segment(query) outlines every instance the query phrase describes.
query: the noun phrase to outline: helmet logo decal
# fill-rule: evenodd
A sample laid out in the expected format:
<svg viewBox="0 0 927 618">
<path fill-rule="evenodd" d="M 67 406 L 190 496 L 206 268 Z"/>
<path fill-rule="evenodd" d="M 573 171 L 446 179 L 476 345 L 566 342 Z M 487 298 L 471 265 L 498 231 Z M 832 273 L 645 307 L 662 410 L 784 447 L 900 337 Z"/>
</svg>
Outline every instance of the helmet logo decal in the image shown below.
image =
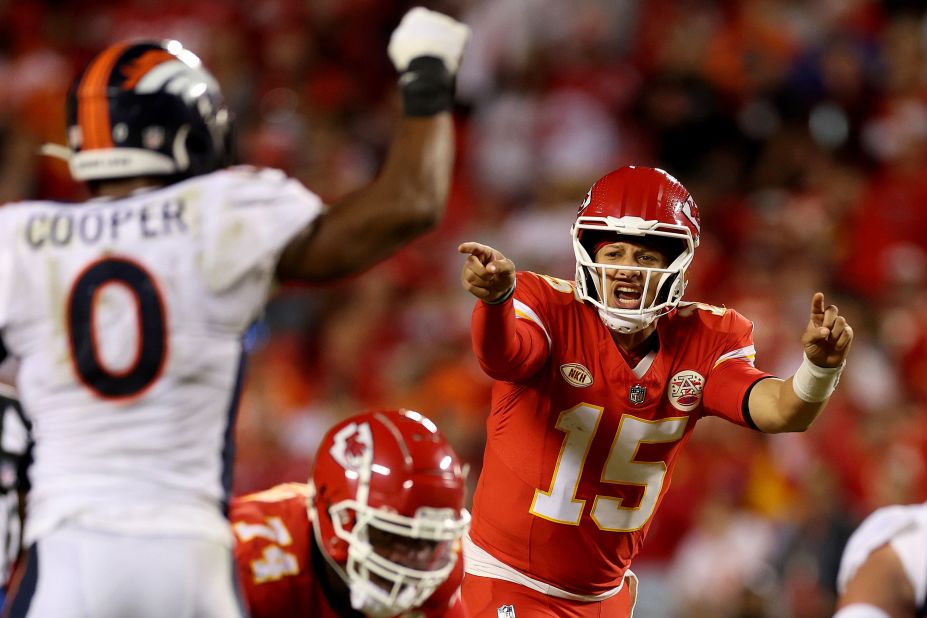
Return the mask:
<svg viewBox="0 0 927 618">
<path fill-rule="evenodd" d="M 585 388 L 593 385 L 593 378 L 589 370 L 579 363 L 570 363 L 561 365 L 560 372 L 565 381 L 571 385 L 578 388 Z"/>
<path fill-rule="evenodd" d="M 686 218 L 693 226 L 700 235 L 700 225 L 698 220 L 697 213 L 693 213 L 694 201 L 691 197 L 683 204 L 680 210 Z"/>
<path fill-rule="evenodd" d="M 329 451 L 332 458 L 347 470 L 357 470 L 363 467 L 371 461 L 373 456 L 373 442 L 369 423 L 350 423 L 335 434 L 333 444 Z"/>
<path fill-rule="evenodd" d="M 175 56 L 167 51 L 162 49 L 155 49 L 146 52 L 122 69 L 125 80 L 122 85 L 123 89 L 128 91 L 133 89 L 146 73 L 159 64 L 176 60 Z"/>
<path fill-rule="evenodd" d="M 684 412 L 690 412 L 700 404 L 705 380 L 703 376 L 697 372 L 690 370 L 685 370 L 677 373 L 670 379 L 668 386 L 668 396 L 671 404 L 677 409 Z"/>
<path fill-rule="evenodd" d="M 590 188 L 586 195 L 584 200 L 580 206 L 577 212 L 582 212 L 591 202 L 591 194 L 592 188 Z"/>
</svg>

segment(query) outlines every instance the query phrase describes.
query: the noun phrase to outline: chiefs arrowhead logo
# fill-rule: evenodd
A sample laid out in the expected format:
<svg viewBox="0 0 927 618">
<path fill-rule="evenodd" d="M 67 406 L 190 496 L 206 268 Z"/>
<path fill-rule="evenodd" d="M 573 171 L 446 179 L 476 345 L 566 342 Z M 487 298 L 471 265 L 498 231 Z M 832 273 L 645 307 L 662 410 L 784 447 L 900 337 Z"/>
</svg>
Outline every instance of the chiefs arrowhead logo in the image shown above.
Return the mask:
<svg viewBox="0 0 927 618">
<path fill-rule="evenodd" d="M 370 425 L 366 423 L 350 423 L 335 434 L 330 452 L 333 459 L 346 469 L 359 469 L 366 463 L 372 460 L 373 454 L 373 445 Z"/>
</svg>

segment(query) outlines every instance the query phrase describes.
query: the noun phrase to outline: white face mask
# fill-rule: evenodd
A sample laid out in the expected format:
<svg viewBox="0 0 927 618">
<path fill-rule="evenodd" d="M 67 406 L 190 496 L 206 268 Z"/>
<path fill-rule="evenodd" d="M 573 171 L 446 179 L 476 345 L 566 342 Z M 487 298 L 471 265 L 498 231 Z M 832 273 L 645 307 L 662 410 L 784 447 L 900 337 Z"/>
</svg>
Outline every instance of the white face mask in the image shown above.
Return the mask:
<svg viewBox="0 0 927 618">
<path fill-rule="evenodd" d="M 598 310 L 599 317 L 609 330 L 622 334 L 629 334 L 638 332 L 646 328 L 655 322 L 658 316 L 651 314 L 645 314 L 625 316 L 612 313 L 601 307 Z"/>
<path fill-rule="evenodd" d="M 416 604 L 417 590 L 413 587 L 406 587 L 399 593 L 395 599 L 391 600 L 372 582 L 363 580 L 354 580 L 349 583 L 352 608 L 371 618 L 389 618 L 413 608 Z"/>
<path fill-rule="evenodd" d="M 579 297 L 595 306 L 604 324 L 612 331 L 624 334 L 635 333 L 648 327 L 659 317 L 672 311 L 682 298 L 685 287 L 685 273 L 693 258 L 695 245 L 688 229 L 681 226 L 662 225 L 659 232 L 649 230 L 657 221 L 643 221 L 633 217 L 625 217 L 620 219 L 596 217 L 584 218 L 580 217 L 571 229 L 576 260 L 576 271 L 575 280 Z M 579 240 L 579 233 L 584 230 L 595 232 L 611 232 L 618 236 L 639 237 L 648 235 L 677 239 L 683 244 L 683 250 L 666 268 L 621 266 L 596 262 Z M 608 286 L 606 273 L 620 269 L 640 271 L 644 284 L 640 307 L 633 309 L 610 306 L 605 296 Z M 648 292 L 653 285 L 659 293 L 651 302 L 647 302 Z"/>
</svg>

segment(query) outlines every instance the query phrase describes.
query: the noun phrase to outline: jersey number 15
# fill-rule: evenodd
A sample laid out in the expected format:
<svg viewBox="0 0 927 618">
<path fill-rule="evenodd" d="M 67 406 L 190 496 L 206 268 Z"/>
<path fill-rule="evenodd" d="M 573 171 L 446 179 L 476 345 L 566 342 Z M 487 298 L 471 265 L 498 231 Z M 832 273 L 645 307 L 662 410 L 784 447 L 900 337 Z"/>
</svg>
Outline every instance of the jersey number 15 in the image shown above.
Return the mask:
<svg viewBox="0 0 927 618">
<path fill-rule="evenodd" d="M 639 506 L 625 507 L 622 498 L 596 495 L 589 515 L 597 526 L 604 531 L 629 532 L 641 529 L 651 517 L 656 507 L 666 474 L 666 464 L 662 461 L 635 461 L 640 444 L 675 442 L 683 436 L 688 417 L 678 417 L 649 421 L 625 414 L 621 418 L 618 429 L 601 473 L 600 482 L 605 483 L 642 486 L 643 494 Z M 579 483 L 593 439 L 605 408 L 583 403 L 561 413 L 556 424 L 557 428 L 566 433 L 548 491 L 537 489 L 530 510 L 532 514 L 558 523 L 579 525 L 586 501 L 575 497 Z"/>
</svg>

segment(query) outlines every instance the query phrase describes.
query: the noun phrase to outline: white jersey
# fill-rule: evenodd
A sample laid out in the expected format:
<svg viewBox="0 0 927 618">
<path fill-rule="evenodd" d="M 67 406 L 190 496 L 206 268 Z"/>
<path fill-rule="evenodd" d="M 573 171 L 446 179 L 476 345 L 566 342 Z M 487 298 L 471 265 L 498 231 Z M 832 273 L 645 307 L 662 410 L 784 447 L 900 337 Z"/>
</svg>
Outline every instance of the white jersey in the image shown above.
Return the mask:
<svg viewBox="0 0 927 618">
<path fill-rule="evenodd" d="M 123 533 L 194 535 L 231 543 L 223 510 L 230 490 L 233 425 L 243 365 L 242 335 L 263 309 L 279 255 L 288 242 L 318 216 L 323 207 L 318 197 L 279 171 L 241 168 L 220 171 L 118 200 L 94 200 L 80 204 L 26 202 L 0 207 L 0 335 L 10 354 L 20 360 L 17 382 L 20 399 L 33 425 L 35 445 L 27 512 L 26 542 L 30 544 L 67 522 L 90 528 Z"/>
<path fill-rule="evenodd" d="M 923 611 L 927 592 L 927 503 L 920 504 L 891 506 L 878 509 L 868 516 L 851 536 L 843 552 L 837 578 L 838 592 L 842 594 L 846 589 L 848 584 L 871 553 L 889 543 L 898 557 L 914 591 L 916 606 Z"/>
</svg>

